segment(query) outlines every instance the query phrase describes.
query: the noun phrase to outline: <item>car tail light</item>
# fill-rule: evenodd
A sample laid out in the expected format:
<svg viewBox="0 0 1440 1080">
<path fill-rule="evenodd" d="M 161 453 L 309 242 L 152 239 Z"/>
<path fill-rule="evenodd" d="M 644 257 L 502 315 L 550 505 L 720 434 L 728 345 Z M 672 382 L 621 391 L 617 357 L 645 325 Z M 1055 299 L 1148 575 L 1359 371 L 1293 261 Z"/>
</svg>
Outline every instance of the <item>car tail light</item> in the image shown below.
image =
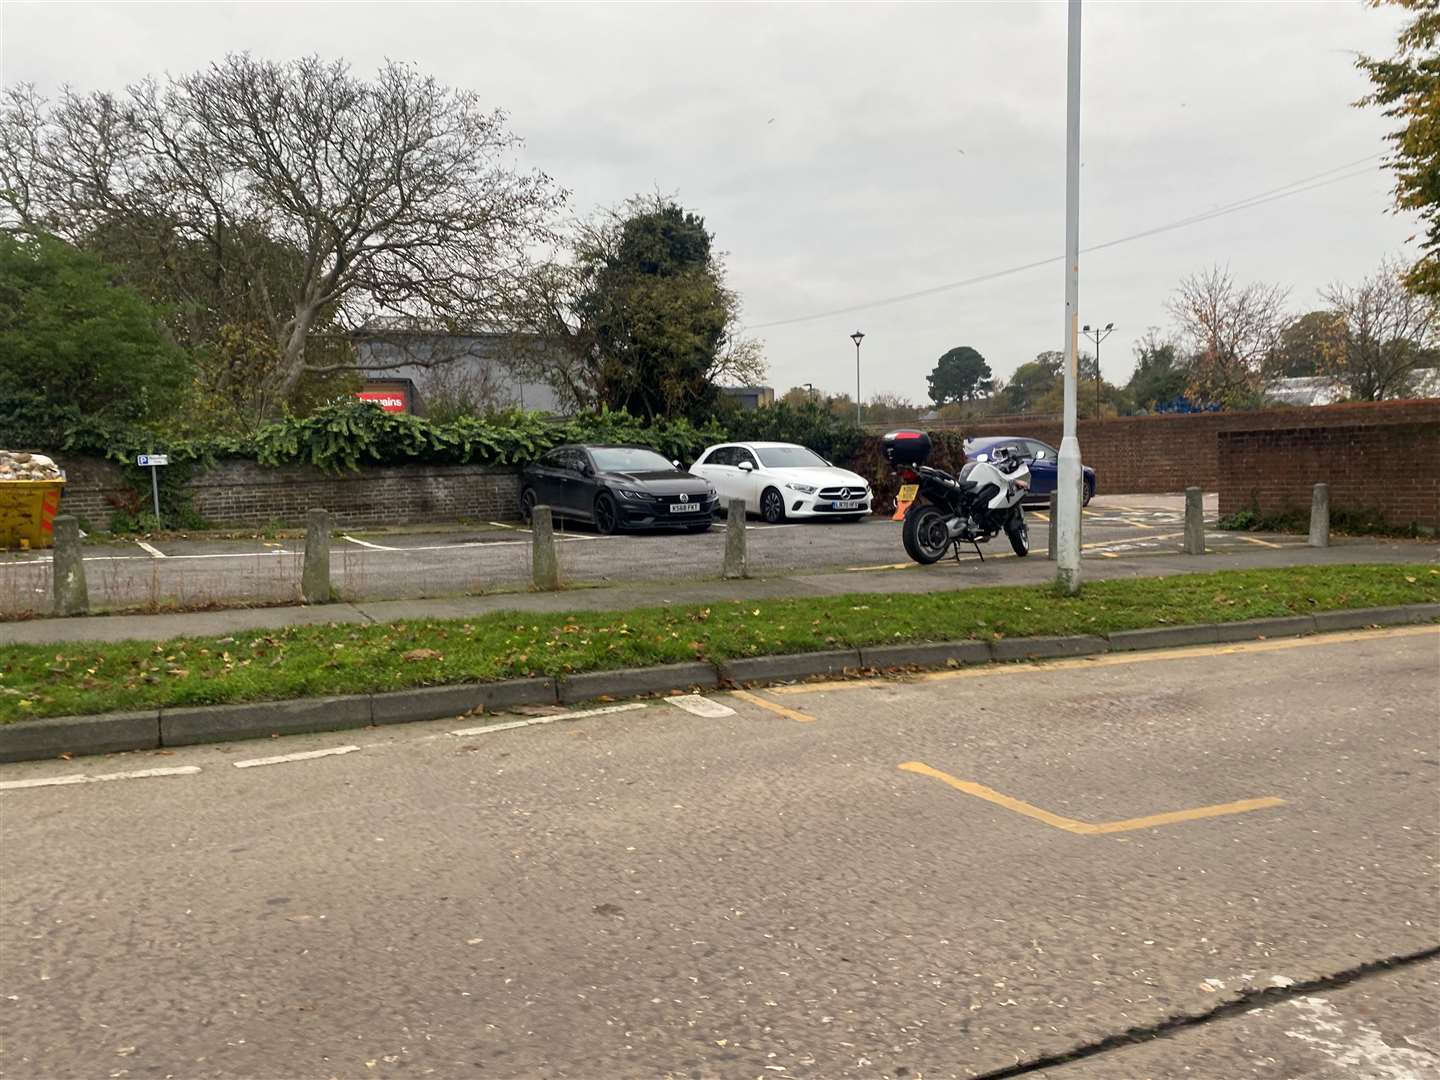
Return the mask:
<svg viewBox="0 0 1440 1080">
<path fill-rule="evenodd" d="M 918 481 L 919 477 L 917 472 L 907 468 L 900 471 L 900 479 L 905 483 L 914 483 Z"/>
</svg>

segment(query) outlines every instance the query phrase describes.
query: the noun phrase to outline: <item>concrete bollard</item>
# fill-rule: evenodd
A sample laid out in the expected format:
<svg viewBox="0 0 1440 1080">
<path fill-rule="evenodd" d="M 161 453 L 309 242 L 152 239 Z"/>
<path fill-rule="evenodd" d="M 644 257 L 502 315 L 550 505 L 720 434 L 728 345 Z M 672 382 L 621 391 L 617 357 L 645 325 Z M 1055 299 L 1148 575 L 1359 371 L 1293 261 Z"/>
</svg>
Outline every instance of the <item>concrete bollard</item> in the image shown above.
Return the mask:
<svg viewBox="0 0 1440 1080">
<path fill-rule="evenodd" d="M 543 591 L 557 591 L 560 587 L 560 576 L 553 527 L 552 512 L 550 506 L 534 506 L 531 516 L 532 540 L 532 582 L 535 589 Z"/>
<path fill-rule="evenodd" d="M 727 579 L 740 579 L 748 577 L 746 551 L 746 509 L 744 499 L 733 499 L 729 501 L 722 578 Z"/>
<path fill-rule="evenodd" d="M 1052 561 L 1056 558 L 1058 524 L 1058 491 L 1052 491 L 1049 496 L 1047 545 L 1046 558 Z"/>
<path fill-rule="evenodd" d="M 1186 487 L 1185 492 L 1185 508 L 1184 553 L 1191 555 L 1203 555 L 1206 549 L 1205 542 L 1206 533 L 1204 518 L 1203 491 L 1198 487 Z"/>
<path fill-rule="evenodd" d="M 330 516 L 325 509 L 310 509 L 306 515 L 306 533 L 301 584 L 302 599 L 308 604 L 326 604 L 332 601 L 332 589 L 330 575 Z"/>
<path fill-rule="evenodd" d="M 88 592 L 82 557 L 78 520 L 70 515 L 61 515 L 54 518 L 53 525 L 52 580 L 53 602 L 53 614 L 57 616 L 83 615 L 88 613 Z"/>
<path fill-rule="evenodd" d="M 1313 488 L 1311 513 L 1308 544 L 1313 547 L 1328 547 L 1330 534 L 1330 517 L 1328 487 L 1328 483 L 1316 483 Z"/>
</svg>

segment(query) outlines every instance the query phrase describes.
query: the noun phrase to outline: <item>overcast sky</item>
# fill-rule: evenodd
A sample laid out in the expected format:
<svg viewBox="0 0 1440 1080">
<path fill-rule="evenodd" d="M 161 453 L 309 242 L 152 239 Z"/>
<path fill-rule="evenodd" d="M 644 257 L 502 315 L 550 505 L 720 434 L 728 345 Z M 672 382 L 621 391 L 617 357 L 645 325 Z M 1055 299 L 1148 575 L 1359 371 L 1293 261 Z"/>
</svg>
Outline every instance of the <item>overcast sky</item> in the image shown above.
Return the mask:
<svg viewBox="0 0 1440 1080">
<path fill-rule="evenodd" d="M 570 188 L 577 213 L 659 188 L 702 214 L 729 258 L 730 283 L 744 298 L 746 320 L 765 342 L 772 384 L 780 391 L 800 383 L 854 393 L 853 332 L 864 330 L 862 395 L 888 391 L 924 401 L 927 374 L 940 354 L 957 344 L 977 347 L 1002 378 L 1039 351 L 1063 347 L 1063 265 L 1056 263 L 925 297 L 784 325 L 766 325 L 861 305 L 1058 256 L 1063 250 L 1065 7 L 1064 3 L 559 5 L 294 3 L 88 4 L 0 1 L 2 80 L 114 90 L 149 72 L 187 72 L 234 49 L 282 60 L 313 52 L 371 71 L 386 57 L 406 60 L 509 111 L 527 160 Z M 1082 124 L 1081 246 L 1100 243 L 1191 217 L 1382 152 L 1386 122 L 1373 111 L 1349 107 L 1368 87 L 1352 64 L 1355 51 L 1389 54 L 1403 14 L 1358 3 L 1095 3 L 1085 4 Z M 1372 161 L 1357 177 L 1081 257 L 1081 319 L 1118 326 L 1101 351 L 1106 377 L 1123 381 L 1133 366 L 1132 343 L 1151 325 L 1167 326 L 1166 299 L 1181 276 L 1220 262 L 1240 278 L 1290 285 L 1296 311 L 1313 308 L 1320 285 L 1369 273 L 1386 253 L 1404 250 L 1415 223 L 1390 213 L 1388 177 Z"/>
</svg>

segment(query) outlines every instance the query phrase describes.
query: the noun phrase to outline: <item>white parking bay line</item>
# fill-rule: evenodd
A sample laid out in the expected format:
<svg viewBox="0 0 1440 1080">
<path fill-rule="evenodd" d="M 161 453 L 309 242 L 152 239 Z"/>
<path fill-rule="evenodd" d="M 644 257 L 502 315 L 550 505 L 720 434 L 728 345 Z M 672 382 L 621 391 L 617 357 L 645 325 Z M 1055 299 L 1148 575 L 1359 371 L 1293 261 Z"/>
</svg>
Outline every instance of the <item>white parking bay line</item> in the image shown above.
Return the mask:
<svg viewBox="0 0 1440 1080">
<path fill-rule="evenodd" d="M 301 752 L 256 759 L 249 759 L 231 762 L 237 768 L 260 767 L 346 754 L 359 750 L 360 746 L 352 745 L 343 746 L 305 752 Z"/>
<path fill-rule="evenodd" d="M 0 790 L 9 790 L 113 781 L 119 780 L 188 775 L 196 774 L 202 771 L 199 766 L 179 766 L 94 775 L 81 774 L 57 777 L 48 777 L 9 781 L 0 781 Z"/>
<path fill-rule="evenodd" d="M 383 546 L 355 538 L 347 534 L 341 534 L 341 538 L 346 541 L 367 548 L 382 551 L 392 551 L 401 550 L 396 548 Z"/>
<path fill-rule="evenodd" d="M 450 734 L 463 737 L 476 736 L 490 733 L 558 722 L 644 709 L 650 706 L 645 702 L 634 702 L 623 704 L 537 717 L 477 727 L 454 730 Z"/>
<path fill-rule="evenodd" d="M 167 558 L 165 554 L 153 546 L 141 540 L 136 540 L 136 544 L 154 558 Z"/>
<path fill-rule="evenodd" d="M 665 699 L 668 703 L 694 715 L 706 718 L 720 718 L 737 714 L 735 710 L 724 704 L 697 694 L 673 696 Z"/>
</svg>

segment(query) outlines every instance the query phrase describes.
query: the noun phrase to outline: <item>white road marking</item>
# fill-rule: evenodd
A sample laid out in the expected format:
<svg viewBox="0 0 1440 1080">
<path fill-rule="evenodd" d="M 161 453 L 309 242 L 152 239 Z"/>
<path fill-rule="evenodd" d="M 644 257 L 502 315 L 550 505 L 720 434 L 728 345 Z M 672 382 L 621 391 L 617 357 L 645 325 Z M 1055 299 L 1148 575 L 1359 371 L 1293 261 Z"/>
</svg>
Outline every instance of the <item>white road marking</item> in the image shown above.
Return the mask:
<svg viewBox="0 0 1440 1080">
<path fill-rule="evenodd" d="M 179 766 L 94 775 L 79 774 L 57 777 L 47 777 L 9 781 L 0 781 L 0 790 L 8 790 L 102 782 L 120 780 L 197 774 L 203 770 L 197 766 Z"/>
<path fill-rule="evenodd" d="M 694 715 L 706 718 L 719 718 L 737 714 L 735 710 L 724 704 L 697 694 L 670 697 L 665 699 L 668 703 Z"/>
<path fill-rule="evenodd" d="M 135 540 L 136 544 L 154 558 L 167 558 L 165 554 L 153 546 L 141 540 Z"/>
<path fill-rule="evenodd" d="M 341 539 L 356 545 L 375 550 L 382 551 L 395 551 L 400 549 L 379 545 L 371 542 L 358 539 L 346 534 L 341 533 Z"/>
<path fill-rule="evenodd" d="M 623 704 L 537 717 L 484 726 L 461 729 L 450 732 L 451 735 L 465 737 L 481 735 L 501 731 L 590 717 L 644 709 L 649 707 L 647 702 L 633 702 Z"/>
<path fill-rule="evenodd" d="M 361 748 L 355 745 L 343 746 L 255 759 L 249 759 L 231 762 L 237 768 L 260 767 L 346 754 L 357 751 Z"/>
</svg>

